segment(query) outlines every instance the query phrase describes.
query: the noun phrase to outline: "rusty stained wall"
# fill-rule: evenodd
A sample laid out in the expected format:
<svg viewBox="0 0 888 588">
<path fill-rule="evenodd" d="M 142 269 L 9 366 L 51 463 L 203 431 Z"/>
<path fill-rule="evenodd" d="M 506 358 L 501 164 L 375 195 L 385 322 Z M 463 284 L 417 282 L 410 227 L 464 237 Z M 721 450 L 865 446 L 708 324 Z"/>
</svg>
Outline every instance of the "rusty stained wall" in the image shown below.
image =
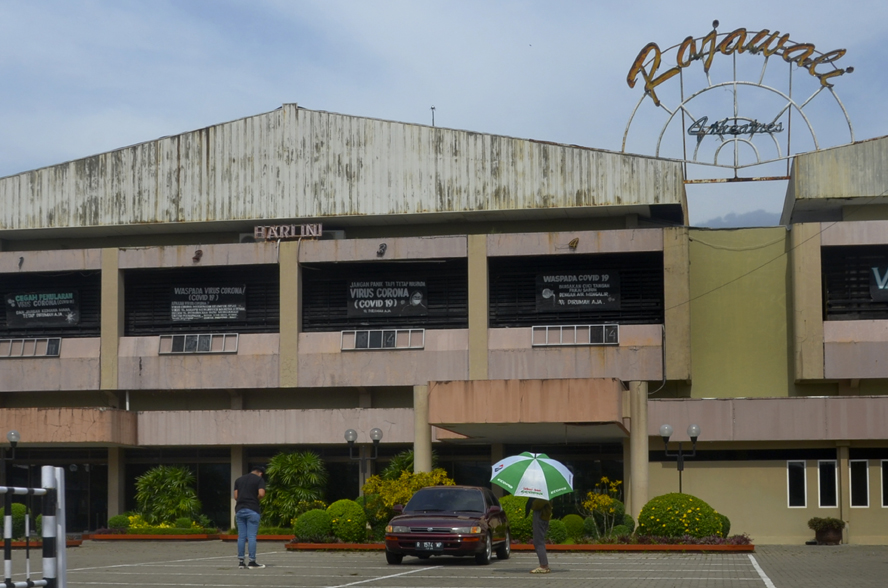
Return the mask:
<svg viewBox="0 0 888 588">
<path fill-rule="evenodd" d="M 888 158 L 888 136 L 839 147 L 798 155 L 795 159 L 788 194 L 798 200 L 837 198 L 866 198 L 885 196 L 885 188 L 888 183 L 888 168 L 884 165 Z M 787 198 L 787 206 L 791 202 Z"/>
<path fill-rule="evenodd" d="M 656 159 L 484 134 L 305 110 L 290 103 L 275 111 L 0 179 L 0 230 L 268 219 L 322 219 L 326 217 L 539 209 L 624 205 L 686 204 L 680 164 Z"/>
<path fill-rule="evenodd" d="M 17 429 L 23 433 L 23 446 L 34 444 L 86 443 L 95 443 L 103 445 L 134 445 L 136 441 L 136 413 L 110 408 L 89 408 L 65 407 L 63 408 L 11 408 L 0 410 L 0 429 L 5 430 Z"/>
</svg>

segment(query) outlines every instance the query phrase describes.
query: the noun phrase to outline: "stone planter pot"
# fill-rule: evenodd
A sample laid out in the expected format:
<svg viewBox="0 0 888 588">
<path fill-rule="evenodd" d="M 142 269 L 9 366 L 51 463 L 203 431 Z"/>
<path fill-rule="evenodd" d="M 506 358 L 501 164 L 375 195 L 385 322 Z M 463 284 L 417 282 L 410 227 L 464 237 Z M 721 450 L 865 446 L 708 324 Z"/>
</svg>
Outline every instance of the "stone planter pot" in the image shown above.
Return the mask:
<svg viewBox="0 0 888 588">
<path fill-rule="evenodd" d="M 815 532 L 815 538 L 818 545 L 840 545 L 843 537 L 843 529 L 824 529 Z"/>
</svg>

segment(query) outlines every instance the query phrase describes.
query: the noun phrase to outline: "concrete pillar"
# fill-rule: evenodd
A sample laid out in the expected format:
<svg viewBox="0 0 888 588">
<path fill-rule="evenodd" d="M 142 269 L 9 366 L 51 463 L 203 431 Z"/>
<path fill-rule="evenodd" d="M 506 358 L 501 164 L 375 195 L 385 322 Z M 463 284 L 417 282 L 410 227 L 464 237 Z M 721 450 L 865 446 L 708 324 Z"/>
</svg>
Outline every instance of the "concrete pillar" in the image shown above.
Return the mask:
<svg viewBox="0 0 888 588">
<path fill-rule="evenodd" d="M 649 458 L 649 441 L 647 431 L 648 424 L 647 414 L 648 386 L 647 382 L 630 382 L 630 409 L 631 419 L 630 442 L 630 477 L 631 483 L 630 494 L 632 502 L 631 514 L 637 522 L 641 508 L 648 502 Z"/>
<path fill-rule="evenodd" d="M 125 475 L 124 450 L 119 447 L 108 447 L 108 478 L 107 485 L 108 517 L 116 516 L 125 512 Z M 103 524 L 108 523 L 105 520 Z"/>
<path fill-rule="evenodd" d="M 839 507 L 839 518 L 847 523 L 843 531 L 843 542 L 847 544 L 851 543 L 851 535 L 853 531 L 848 523 L 850 516 L 850 478 L 849 447 L 850 443 L 846 441 L 837 442 L 837 462 L 839 487 L 837 500 Z"/>
<path fill-rule="evenodd" d="M 280 346 L 279 367 L 280 387 L 285 388 L 294 388 L 298 386 L 298 340 L 301 329 L 301 269 L 299 263 L 299 253 L 300 241 L 283 241 L 279 243 L 280 301 Z"/>
<path fill-rule="evenodd" d="M 469 235 L 467 244 L 468 252 L 468 312 L 469 334 L 469 380 L 488 380 L 488 309 L 489 305 L 488 284 L 487 235 Z"/>
<path fill-rule="evenodd" d="M 631 455 L 631 442 L 629 438 L 625 438 L 622 443 L 623 453 L 623 496 L 626 513 L 630 514 L 634 513 L 631 488 L 632 484 L 632 470 L 631 466 L 632 462 Z"/>
<path fill-rule="evenodd" d="M 233 494 L 234 482 L 238 478 L 246 473 L 246 453 L 243 446 L 231 446 L 230 451 L 230 482 L 228 490 L 230 498 L 230 517 L 229 528 L 236 528 L 235 513 L 235 502 Z"/>
<path fill-rule="evenodd" d="M 414 473 L 430 472 L 432 468 L 432 454 L 431 427 L 429 421 L 429 385 L 413 386 L 414 428 Z"/>
<path fill-rule="evenodd" d="M 124 294 L 123 277 L 119 269 L 118 256 L 120 251 L 116 248 L 102 249 L 101 266 L 101 318 L 100 341 L 101 351 L 100 364 L 101 368 L 100 385 L 102 390 L 118 390 L 118 352 L 119 338 L 124 334 Z"/>
<path fill-rule="evenodd" d="M 505 458 L 504 451 L 504 443 L 491 443 L 491 464 L 494 464 Z M 497 485 L 493 484 L 492 487 L 493 494 L 498 498 L 502 498 L 504 496 L 505 492 L 503 488 Z"/>
</svg>

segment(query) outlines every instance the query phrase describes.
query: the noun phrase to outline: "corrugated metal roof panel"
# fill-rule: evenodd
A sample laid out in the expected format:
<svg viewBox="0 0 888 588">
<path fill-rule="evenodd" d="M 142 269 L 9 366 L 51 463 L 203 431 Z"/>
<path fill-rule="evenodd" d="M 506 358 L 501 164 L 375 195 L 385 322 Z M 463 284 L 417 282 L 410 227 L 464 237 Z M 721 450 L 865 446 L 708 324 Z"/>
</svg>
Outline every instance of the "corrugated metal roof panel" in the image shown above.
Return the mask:
<svg viewBox="0 0 888 588">
<path fill-rule="evenodd" d="M 666 204 L 686 205 L 680 164 L 675 162 L 536 141 L 305 110 L 292 103 L 275 111 L 0 179 L 0 230 L 55 228 L 109 227 L 137 224 L 286 219 L 319 219 L 348 216 L 461 213 Z"/>
</svg>

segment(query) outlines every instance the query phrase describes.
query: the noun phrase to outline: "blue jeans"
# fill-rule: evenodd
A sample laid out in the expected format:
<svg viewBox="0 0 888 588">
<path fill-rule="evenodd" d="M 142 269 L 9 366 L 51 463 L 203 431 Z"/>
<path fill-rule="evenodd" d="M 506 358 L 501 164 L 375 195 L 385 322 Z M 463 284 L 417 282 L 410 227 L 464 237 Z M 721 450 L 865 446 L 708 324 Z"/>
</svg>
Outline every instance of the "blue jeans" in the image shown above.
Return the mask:
<svg viewBox="0 0 888 588">
<path fill-rule="evenodd" d="M 260 522 L 260 514 L 250 509 L 241 509 L 236 512 L 236 522 L 238 530 L 238 541 L 237 545 L 238 553 L 238 558 L 243 560 L 245 551 L 245 543 L 248 543 L 249 558 L 252 562 L 256 560 L 256 539 Z"/>
</svg>

